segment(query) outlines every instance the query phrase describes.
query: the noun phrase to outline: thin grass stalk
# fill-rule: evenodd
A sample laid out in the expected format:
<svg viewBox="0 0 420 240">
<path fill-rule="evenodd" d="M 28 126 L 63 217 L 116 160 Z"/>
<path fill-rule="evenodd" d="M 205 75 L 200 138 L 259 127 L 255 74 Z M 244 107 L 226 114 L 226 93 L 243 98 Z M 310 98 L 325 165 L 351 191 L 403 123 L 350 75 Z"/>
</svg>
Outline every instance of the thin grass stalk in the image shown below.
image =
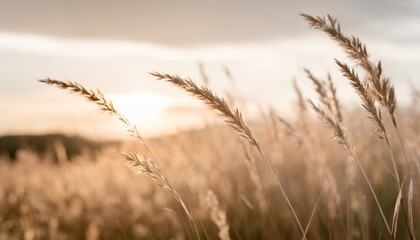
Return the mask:
<svg viewBox="0 0 420 240">
<path fill-rule="evenodd" d="M 298 98 L 298 102 L 297 104 L 299 108 L 299 114 L 302 115 L 301 117 L 307 114 L 307 109 L 304 97 L 303 96 L 302 92 L 300 88 L 297 83 L 296 79 L 293 79 L 293 88 Z"/>
<path fill-rule="evenodd" d="M 328 95 L 325 81 L 322 80 L 315 77 L 309 69 L 303 68 L 305 69 L 303 69 L 306 74 L 308 79 L 314 84 L 315 91 L 317 92 L 319 100 L 323 103 L 322 104 L 328 108 L 328 111 L 333 112 L 333 108 L 328 97 Z"/>
<path fill-rule="evenodd" d="M 389 234 L 393 235 L 392 232 L 378 199 L 374 189 L 365 171 L 363 166 L 361 164 L 359 159 L 354 151 L 356 151 L 351 146 L 349 142 L 348 135 L 343 123 L 339 123 L 336 119 L 330 116 L 326 111 L 309 100 L 309 103 L 313 110 L 317 113 L 318 117 L 322 120 L 333 133 L 334 137 L 339 144 L 343 145 L 357 165 L 361 172 L 364 178 L 367 183 L 376 203 Z"/>
<path fill-rule="evenodd" d="M 303 236 L 306 236 L 310 227 L 311 224 L 316 211 L 324 193 L 324 189 L 320 194 L 312 211 L 309 219 L 307 224 L 305 228 L 305 235 Z M 303 237 L 302 240 L 304 239 Z"/>
<path fill-rule="evenodd" d="M 266 197 L 264 193 L 263 186 L 260 173 L 259 172 L 257 168 L 255 160 L 251 155 L 248 150 L 243 139 L 239 138 L 239 142 L 243 150 L 246 159 L 245 163 L 249 172 L 251 180 L 254 184 L 257 190 L 256 194 L 258 199 L 260 203 L 260 207 L 261 211 L 265 212 L 268 208 L 268 202 Z"/>
<path fill-rule="evenodd" d="M 337 96 L 337 91 L 333 81 L 330 73 L 329 72 L 327 78 L 328 82 L 328 86 L 331 97 L 333 107 L 335 115 L 337 116 L 337 120 L 340 122 L 344 121 L 343 120 L 342 116 L 340 103 Z"/>
<path fill-rule="evenodd" d="M 367 49 L 360 39 L 352 35 L 348 36 L 342 33 L 340 25 L 336 19 L 329 15 L 325 17 L 315 17 L 305 14 L 299 14 L 308 22 L 312 28 L 319 29 L 327 34 L 341 46 L 350 58 L 368 74 L 368 81 L 366 85 L 371 91 L 367 92 L 367 89 L 365 94 L 369 94 L 387 109 L 393 123 L 396 127 L 396 121 L 394 113 L 396 108 L 396 104 L 395 91 L 388 78 L 382 77 L 382 66 L 380 61 L 376 64 L 370 61 Z M 396 166 L 393 154 L 391 154 L 392 162 L 395 172 Z M 398 185 L 400 185 L 399 177 L 396 173 Z M 386 135 L 385 130 L 383 135 Z M 389 141 L 388 141 L 387 145 L 389 145 Z"/>
<path fill-rule="evenodd" d="M 205 86 L 209 86 L 209 78 L 207 74 L 206 73 L 204 65 L 202 62 L 199 62 L 198 65 L 200 74 L 203 81 L 203 83 Z"/>
<path fill-rule="evenodd" d="M 384 78 L 382 75 L 382 66 L 380 61 L 376 64 L 371 62 L 365 45 L 356 37 L 351 35 L 347 36 L 341 32 L 341 28 L 337 20 L 329 15 L 327 15 L 327 18 L 323 17 L 314 17 L 305 14 L 301 14 L 311 25 L 313 28 L 320 29 L 325 32 L 338 43 L 342 47 L 352 60 L 353 60 L 367 72 L 369 82 L 373 91 L 370 92 L 373 96 L 382 105 L 387 109 L 398 137 L 399 141 L 406 163 L 409 163 L 407 156 L 395 116 L 396 104 L 395 91 L 388 78 Z M 391 157 L 394 158 L 394 154 L 392 154 L 389 142 L 387 138 L 387 146 L 389 149 Z M 400 178 L 396 175 L 398 182 L 399 188 L 403 188 L 403 184 L 398 179 Z M 394 170 L 395 168 L 395 160 L 393 159 Z M 408 168 L 412 167 L 410 163 Z"/>
<path fill-rule="evenodd" d="M 157 161 L 155 156 L 140 134 L 136 126 L 129 121 L 123 114 L 116 110 L 112 102 L 106 98 L 100 90 L 91 90 L 84 87 L 78 83 L 69 81 L 65 82 L 48 78 L 39 80 L 42 83 L 60 88 L 80 95 L 89 101 L 94 102 L 103 111 L 116 118 L 123 126 L 129 135 L 130 135 L 140 140 L 140 141 L 151 155 L 153 159 L 143 158 L 140 157 L 135 154 L 123 154 L 124 157 L 133 164 L 131 168 L 139 167 L 139 172 L 144 173 L 161 186 L 169 191 L 181 206 L 191 223 L 193 219 L 191 215 L 184 202 L 170 182 L 164 171 Z"/>
<path fill-rule="evenodd" d="M 299 117 L 298 115 L 299 124 L 305 134 L 309 132 L 308 123 L 308 118 L 306 102 L 304 98 L 301 90 L 297 83 L 296 79 L 293 79 L 293 88 L 298 99 L 297 104 L 299 111 Z"/>
<path fill-rule="evenodd" d="M 313 28 L 322 30 L 326 33 L 341 46 L 350 58 L 368 74 L 369 89 L 371 90 L 371 95 L 382 105 L 387 108 L 388 111 L 394 124 L 396 123 L 394 114 L 396 107 L 395 91 L 388 78 L 382 77 L 382 70 L 381 61 L 376 64 L 370 61 L 368 52 L 366 46 L 362 43 L 360 39 L 352 35 L 348 36 L 342 33 L 340 25 L 336 19 L 329 15 L 325 17 L 314 17 L 305 14 L 301 14 L 305 19 Z"/>
<path fill-rule="evenodd" d="M 396 119 L 394 114 L 396 107 L 396 101 L 394 88 L 391 84 L 389 79 L 382 76 L 382 66 L 380 61 L 376 64 L 369 60 L 369 55 L 366 47 L 359 38 L 352 35 L 348 36 L 342 33 L 340 25 L 336 19 L 329 15 L 325 17 L 315 17 L 305 14 L 301 14 L 309 23 L 313 28 L 322 30 L 326 33 L 342 47 L 349 57 L 365 70 L 368 75 L 368 82 L 367 86 L 371 91 L 369 92 L 373 97 L 375 99 L 388 110 L 389 115 L 395 128 L 396 128 L 400 143 L 403 150 L 405 159 L 407 160 L 401 137 L 398 130 Z M 390 153 L 394 170 L 397 174 L 395 160 L 389 145 L 389 140 L 387 139 L 387 143 Z M 400 184 L 399 176 L 395 173 L 398 183 L 398 187 Z"/>
<path fill-rule="evenodd" d="M 392 152 L 387 132 L 384 125 L 380 111 L 375 105 L 374 101 L 369 95 L 367 90 L 360 80 L 358 75 L 353 68 L 350 68 L 347 64 L 343 63 L 338 60 L 334 60 L 340 69 L 341 73 L 350 81 L 350 83 L 357 93 L 362 101 L 362 105 L 368 113 L 368 117 L 372 122 L 375 125 L 377 133 L 379 133 L 379 137 L 385 140 L 391 159 L 392 164 L 394 173 L 398 187 L 399 189 L 400 184 L 400 180 L 399 173 L 394 155 Z"/>
<path fill-rule="evenodd" d="M 403 188 L 408 177 L 408 174 L 414 161 L 413 157 L 409 162 L 409 166 L 406 168 L 403 179 L 400 186 L 399 187 L 398 192 L 398 196 L 401 196 L 401 198 L 397 198 L 395 205 L 395 206 L 399 206 L 399 201 L 401 201 L 401 204 L 403 208 L 403 211 L 407 226 L 409 230 L 410 238 L 411 239 L 415 239 L 415 235 L 411 230 L 410 224 L 412 224 L 412 219 L 410 219 L 410 209 L 406 210 L 409 212 L 407 213 L 406 214 L 405 209 L 404 202 L 402 196 L 402 194 Z M 411 181 L 409 186 L 409 188 L 412 183 Z M 409 206 L 407 207 L 410 207 L 410 202 L 408 204 Z"/>
<path fill-rule="evenodd" d="M 277 175 L 270 162 L 266 156 L 258 142 L 243 120 L 241 112 L 237 109 L 232 109 L 223 98 L 221 98 L 216 95 L 208 88 L 204 86 L 198 86 L 195 82 L 190 79 L 184 79 L 176 75 L 164 74 L 157 72 L 151 72 L 150 74 L 160 80 L 164 80 L 169 82 L 202 101 L 210 108 L 219 112 L 229 126 L 238 132 L 238 134 L 255 147 L 262 157 L 276 181 L 280 189 L 282 194 L 291 210 L 294 217 L 305 240 L 307 238 L 301 223 Z"/>
<path fill-rule="evenodd" d="M 398 168 L 396 162 L 393 151 L 392 151 L 388 135 L 380 113 L 380 110 L 376 108 L 374 100 L 370 96 L 365 86 L 361 83 L 360 79 L 354 69 L 350 68 L 348 65 L 336 60 L 336 63 L 339 67 L 343 75 L 347 78 L 362 100 L 363 106 L 367 111 L 371 120 L 375 124 L 377 132 L 380 134 L 380 138 L 384 139 L 390 156 L 398 191 L 396 202 L 394 208 L 394 212 L 392 220 L 392 235 L 395 239 L 398 223 L 398 217 L 402 199 L 402 192 L 403 184 L 400 179 Z M 406 213 L 403 207 L 404 217 L 407 224 L 408 224 Z M 392 123 L 396 124 L 395 117 Z"/>
<path fill-rule="evenodd" d="M 277 176 L 277 175 L 270 162 L 260 147 L 258 145 L 257 149 L 260 154 L 263 158 L 267 166 L 269 167 L 270 171 L 275 178 L 276 181 L 281 191 L 281 192 L 285 199 L 288 205 L 291 210 L 294 217 L 303 235 L 302 239 L 307 239 L 305 231 L 303 229 L 302 225 L 299 220 L 295 211 L 280 181 Z"/>
<path fill-rule="evenodd" d="M 235 80 L 235 79 L 232 74 L 230 70 L 227 66 L 224 66 L 223 69 L 226 76 L 230 82 L 232 86 L 235 86 L 236 81 Z"/>
<path fill-rule="evenodd" d="M 376 194 L 368 177 L 365 171 L 358 158 L 356 158 L 355 153 L 352 153 L 353 160 L 354 158 L 356 162 L 356 163 L 361 171 L 368 185 L 377 205 L 387 229 L 390 234 L 391 234 L 391 230 L 387 221 L 384 213 L 382 209 Z"/>
<path fill-rule="evenodd" d="M 413 215 L 413 182 L 411 178 L 410 181 L 408 191 L 408 212 L 409 228 L 410 238 L 412 239 L 416 239 L 415 235 Z"/>
<path fill-rule="evenodd" d="M 394 128 L 396 131 L 397 135 L 400 145 L 401 148 L 403 153 L 404 158 L 407 164 L 408 161 L 409 163 L 405 148 L 403 140 L 399 130 L 397 122 L 396 121 L 394 125 L 394 121 L 393 123 Z"/>
<path fill-rule="evenodd" d="M 407 178 L 412 165 L 414 158 L 409 161 L 407 156 L 402 137 L 401 136 L 400 131 L 398 127 L 398 124 L 391 110 L 389 110 L 389 114 L 391 117 L 394 128 L 397 134 L 398 140 L 406 163 L 410 164 L 408 165 L 404 174 L 403 179 L 400 185 L 399 186 L 398 192 L 398 196 L 402 196 L 402 192 L 404 187 L 405 182 Z M 415 235 L 414 231 L 410 231 L 412 230 L 410 224 L 412 224 L 412 218 L 410 222 L 410 211 L 408 208 L 408 217 L 405 210 L 404 201 L 402 197 L 401 199 L 401 204 L 403 209 L 404 217 L 405 220 L 409 231 L 410 239 L 415 239 Z M 397 199 L 396 206 L 398 203 L 398 197 Z M 392 88 L 392 92 L 393 94 L 393 90 Z"/>
</svg>

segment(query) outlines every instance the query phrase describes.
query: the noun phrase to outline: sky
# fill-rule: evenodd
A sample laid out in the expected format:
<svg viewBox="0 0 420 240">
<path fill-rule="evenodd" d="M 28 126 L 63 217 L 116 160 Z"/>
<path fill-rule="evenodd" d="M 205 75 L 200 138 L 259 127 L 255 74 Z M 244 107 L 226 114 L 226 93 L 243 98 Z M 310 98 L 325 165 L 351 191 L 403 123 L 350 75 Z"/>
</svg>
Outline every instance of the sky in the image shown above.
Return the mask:
<svg viewBox="0 0 420 240">
<path fill-rule="evenodd" d="M 382 60 L 384 73 L 391 78 L 397 92 L 397 98 L 401 107 L 409 103 L 410 83 L 420 88 L 420 80 L 416 70 L 420 64 L 420 1 L 394 1 L 388 0 L 376 1 L 288 1 L 214 0 L 210 1 L 190 0 L 171 1 L 167 0 L 140 1 L 128 0 L 115 1 L 107 0 L 42 0 L 38 1 L 12 0 L 0 0 L 0 110 L 0 135 L 57 132 L 80 135 L 98 139 L 119 138 L 121 134 L 112 119 L 96 110 L 95 106 L 75 96 L 38 83 L 37 79 L 48 77 L 63 80 L 72 80 L 94 89 L 99 88 L 116 103 L 119 109 L 138 125 L 144 135 L 153 136 L 201 125 L 207 121 L 212 121 L 212 115 L 197 101 L 167 83 L 156 81 L 147 72 L 156 71 L 169 73 L 191 78 L 201 84 L 202 80 L 198 65 L 202 63 L 210 80 L 209 85 L 215 92 L 222 96 L 228 91 L 246 99 L 249 104 L 244 116 L 251 118 L 255 115 L 257 106 L 273 106 L 284 116 L 292 115 L 295 98 L 291 86 L 294 77 L 309 97 L 313 96 L 309 83 L 301 70 L 306 67 L 322 78 L 329 70 L 335 79 L 341 100 L 349 104 L 357 103 L 357 98 L 345 80 L 339 74 L 334 64 L 334 58 L 347 60 L 341 49 L 324 34 L 309 27 L 298 13 L 317 15 L 330 14 L 338 18 L 344 32 L 358 35 L 367 46 L 373 60 Z M 234 78 L 234 83 L 224 74 L 224 68 L 228 68 Z"/>
</svg>

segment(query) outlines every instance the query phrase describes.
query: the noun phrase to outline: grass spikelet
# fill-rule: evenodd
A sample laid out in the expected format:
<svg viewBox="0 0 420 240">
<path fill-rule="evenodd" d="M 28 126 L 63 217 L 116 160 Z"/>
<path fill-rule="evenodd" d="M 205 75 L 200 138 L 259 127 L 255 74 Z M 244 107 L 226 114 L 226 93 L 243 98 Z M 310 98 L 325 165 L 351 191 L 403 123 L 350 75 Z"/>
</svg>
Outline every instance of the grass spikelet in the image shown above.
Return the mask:
<svg viewBox="0 0 420 240">
<path fill-rule="evenodd" d="M 401 202 L 404 207 L 404 202 L 401 193 L 406 175 L 401 183 L 395 158 L 390 146 L 390 142 L 388 137 L 382 120 L 380 108 L 375 106 L 376 101 L 387 110 L 397 134 L 398 138 L 403 154 L 405 161 L 408 162 L 408 160 L 401 135 L 395 118 L 396 102 L 395 91 L 390 81 L 390 79 L 382 76 L 382 65 L 380 61 L 376 63 L 371 61 L 366 47 L 359 38 L 352 35 L 348 36 L 342 33 L 341 28 L 337 20 L 329 15 L 325 17 L 313 17 L 305 14 L 301 14 L 309 23 L 313 28 L 322 30 L 326 33 L 341 46 L 349 57 L 353 61 L 366 72 L 367 78 L 363 85 L 354 70 L 336 60 L 337 65 L 339 66 L 344 76 L 348 78 L 355 89 L 363 101 L 363 107 L 369 112 L 369 117 L 375 125 L 377 131 L 385 141 L 389 152 L 394 170 L 394 174 L 399 190 L 395 206 L 392 226 L 393 236 L 395 238 L 396 227 L 398 224 L 398 213 Z M 411 166 L 411 162 L 407 168 L 407 173 Z M 403 215 L 408 223 L 406 214 Z"/>
<path fill-rule="evenodd" d="M 167 178 L 162 171 L 162 170 L 156 163 L 146 156 L 142 155 L 140 156 L 136 154 L 132 153 L 123 153 L 124 158 L 128 161 L 127 166 L 131 169 L 138 174 L 143 174 L 147 176 L 156 183 L 163 188 L 169 190 L 175 197 L 175 190 L 169 182 Z"/>
<path fill-rule="evenodd" d="M 301 14 L 307 22 L 309 22 L 310 26 L 316 29 L 320 29 L 326 33 L 341 46 L 349 57 L 351 59 L 367 73 L 369 85 L 371 90 L 371 97 L 375 99 L 387 109 L 394 125 L 396 126 L 396 120 L 394 114 L 396 107 L 395 91 L 388 78 L 382 78 L 382 69 L 381 62 L 373 63 L 369 58 L 369 54 L 366 47 L 359 38 L 352 35 L 348 36 L 342 33 L 340 25 L 335 18 L 329 15 L 325 17 L 315 17 L 305 14 Z"/>
<path fill-rule="evenodd" d="M 325 107 L 327 107 L 330 112 L 334 111 L 333 110 L 329 99 L 327 90 L 326 86 L 326 82 L 314 76 L 311 71 L 305 68 L 304 71 L 306 74 L 309 80 L 311 80 L 314 85 L 315 91 L 317 92 L 319 99 Z"/>
<path fill-rule="evenodd" d="M 334 139 L 336 139 L 338 143 L 343 145 L 345 148 L 349 148 L 350 150 L 350 145 L 348 137 L 347 131 L 344 125 L 341 123 L 322 107 L 313 103 L 310 99 L 308 102 L 311 107 L 317 114 L 320 120 L 321 120 L 326 124 L 328 128 L 332 130 Z"/>
<path fill-rule="evenodd" d="M 222 98 L 213 93 L 210 89 L 204 86 L 198 86 L 195 82 L 190 79 L 185 79 L 175 75 L 166 74 L 155 72 L 151 72 L 150 74 L 160 80 L 164 80 L 169 82 L 192 95 L 193 96 L 202 101 L 211 109 L 218 111 L 228 125 L 235 130 L 246 140 L 257 149 L 265 162 L 276 181 L 297 223 L 304 239 L 306 239 L 306 234 L 298 217 L 275 171 L 260 145 L 244 122 L 242 115 L 239 109 L 230 107 L 226 101 Z"/>
<path fill-rule="evenodd" d="M 258 148 L 260 148 L 259 144 L 254 137 L 249 129 L 244 122 L 241 112 L 237 109 L 231 108 L 228 104 L 223 98 L 219 97 L 211 91 L 208 87 L 202 86 L 198 86 L 195 82 L 190 79 L 184 79 L 176 75 L 164 74 L 156 72 L 151 72 L 150 74 L 155 77 L 159 80 L 165 80 L 184 90 L 189 93 L 193 96 L 201 100 L 208 106 L 212 109 L 218 111 L 225 121 L 230 127 L 234 129 L 244 138 L 253 145 Z"/>
<path fill-rule="evenodd" d="M 381 214 L 383 220 L 388 231 L 388 233 L 392 234 L 392 232 L 378 199 L 377 195 L 373 187 L 371 182 L 368 177 L 364 168 L 356 154 L 354 147 L 350 145 L 346 129 L 343 123 L 338 121 L 338 119 L 328 112 L 321 106 L 316 105 L 310 100 L 308 100 L 309 104 L 312 108 L 317 114 L 320 120 L 323 121 L 332 132 L 334 137 L 338 143 L 342 145 L 347 151 L 356 163 L 362 174 L 375 200 L 377 206 Z"/>
<path fill-rule="evenodd" d="M 129 121 L 125 116 L 115 109 L 115 108 L 111 100 L 106 99 L 100 90 L 91 90 L 84 87 L 78 83 L 69 81 L 65 82 L 48 78 L 46 79 L 38 80 L 42 83 L 60 88 L 80 95 L 89 101 L 94 103 L 103 111 L 116 118 L 130 135 L 140 140 L 142 144 L 146 147 L 150 154 L 155 158 L 153 153 L 141 136 L 136 126 Z M 168 190 L 175 198 L 178 201 L 191 222 L 193 220 L 192 216 L 183 201 L 169 181 L 163 170 L 155 159 L 151 159 L 147 157 L 139 157 L 134 154 L 123 154 L 124 158 L 128 161 L 129 167 L 133 169 L 138 173 L 144 173 L 160 186 Z"/>
<path fill-rule="evenodd" d="M 330 98 L 331 98 L 334 111 L 335 115 L 336 115 L 339 122 L 342 122 L 343 118 L 342 117 L 342 113 L 340 103 L 337 96 L 336 92 L 336 88 L 334 84 L 330 73 L 329 72 L 327 78 L 328 81 L 328 85 L 329 91 L 331 95 Z"/>
<path fill-rule="evenodd" d="M 192 219 L 192 216 L 181 198 L 173 186 L 170 182 L 160 166 L 153 160 L 146 156 L 140 156 L 136 154 L 132 153 L 122 154 L 128 162 L 127 166 L 135 172 L 139 174 L 143 174 L 150 178 L 150 179 L 161 187 L 167 190 L 171 193 L 181 206 L 186 213 L 189 218 Z"/>
<path fill-rule="evenodd" d="M 217 226 L 219 230 L 219 238 L 222 240 L 230 240 L 229 231 L 229 226 L 227 222 L 225 211 L 224 211 L 220 208 L 219 203 L 217 197 L 214 193 L 213 191 L 209 190 L 207 194 L 205 199 L 207 204 L 210 209 L 210 217 L 212 220 Z"/>
<path fill-rule="evenodd" d="M 386 130 L 382 118 L 380 110 L 375 105 L 375 103 L 368 93 L 367 89 L 365 87 L 362 83 L 358 75 L 354 69 L 350 68 L 347 64 L 343 63 L 338 60 L 335 60 L 336 64 L 339 66 L 340 70 L 344 77 L 348 79 L 351 85 L 359 96 L 362 101 L 362 105 L 368 113 L 368 116 L 376 128 L 376 132 L 379 134 L 380 138 L 386 138 Z"/>
<path fill-rule="evenodd" d="M 138 139 L 143 143 L 145 143 L 139 132 L 136 126 L 129 121 L 123 114 L 116 110 L 112 102 L 104 97 L 103 93 L 99 89 L 95 90 L 88 89 L 84 87 L 80 84 L 76 82 L 55 80 L 49 78 L 45 79 L 42 79 L 38 81 L 47 85 L 54 86 L 80 95 L 89 101 L 94 103 L 104 112 L 112 116 L 118 120 L 122 125 L 126 132 L 132 136 Z"/>
</svg>

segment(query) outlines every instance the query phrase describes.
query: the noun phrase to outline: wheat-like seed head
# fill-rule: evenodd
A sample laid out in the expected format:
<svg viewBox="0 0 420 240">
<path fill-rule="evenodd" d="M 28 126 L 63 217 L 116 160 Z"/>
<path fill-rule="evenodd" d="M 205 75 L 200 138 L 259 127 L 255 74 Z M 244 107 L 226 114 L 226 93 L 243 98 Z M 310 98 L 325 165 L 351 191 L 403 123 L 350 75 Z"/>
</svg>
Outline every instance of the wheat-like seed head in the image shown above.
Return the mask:
<svg viewBox="0 0 420 240">
<path fill-rule="evenodd" d="M 203 86 L 198 86 L 195 82 L 190 79 L 185 79 L 180 77 L 176 75 L 165 74 L 157 72 L 151 72 L 150 74 L 155 77 L 159 80 L 163 80 L 167 81 L 184 90 L 195 97 L 201 100 L 208 106 L 212 109 L 217 110 L 224 119 L 227 124 L 232 128 L 236 130 L 239 134 L 257 148 L 261 148 L 258 143 L 252 134 L 250 130 L 246 125 L 243 119 L 241 112 L 236 108 L 235 109 L 231 108 L 225 100 L 214 93 L 207 87 Z"/>
<path fill-rule="evenodd" d="M 332 115 L 334 119 L 340 123 L 343 121 L 339 101 L 336 94 L 336 89 L 333 82 L 330 74 L 328 72 L 327 81 L 322 80 L 314 76 L 311 71 L 305 68 L 304 71 L 309 79 L 314 85 L 315 90 L 318 95 L 321 105 L 328 113 Z"/>
<path fill-rule="evenodd" d="M 343 121 L 342 116 L 342 112 L 339 100 L 338 99 L 336 91 L 336 88 L 334 84 L 330 73 L 329 72 L 327 78 L 328 82 L 328 86 L 331 97 L 330 95 L 330 99 L 331 98 L 335 116 L 336 116 L 338 121 L 341 122 Z"/>
<path fill-rule="evenodd" d="M 94 103 L 103 111 L 109 114 L 118 120 L 122 125 L 127 132 L 132 136 L 139 139 L 142 143 L 144 142 L 136 126 L 129 121 L 123 114 L 116 110 L 112 102 L 104 97 L 103 93 L 99 90 L 94 90 L 88 89 L 84 87 L 80 84 L 76 82 L 55 80 L 48 78 L 39 80 L 39 82 L 52 86 L 56 86 L 56 87 L 70 91 L 72 93 L 76 93 L 80 95 L 89 101 Z"/>
<path fill-rule="evenodd" d="M 207 205 L 210 209 L 210 217 L 215 224 L 216 224 L 219 229 L 219 238 L 222 240 L 230 240 L 229 231 L 229 225 L 227 224 L 226 215 L 225 211 L 224 211 L 220 208 L 219 203 L 217 197 L 214 193 L 213 191 L 209 190 L 206 196 L 206 203 Z"/>
<path fill-rule="evenodd" d="M 375 106 L 375 102 L 370 96 L 366 88 L 362 83 L 358 75 L 354 70 L 354 69 L 350 67 L 346 64 L 336 60 L 336 63 L 339 67 L 342 74 L 346 77 L 361 99 L 362 100 L 362 104 L 368 113 L 368 117 L 374 124 L 378 133 L 381 138 L 387 138 L 385 126 L 384 126 L 380 110 Z"/>
<path fill-rule="evenodd" d="M 150 149 L 145 143 L 136 126 L 129 121 L 125 116 L 115 109 L 115 108 L 111 100 L 106 99 L 100 90 L 91 90 L 84 87 L 78 83 L 69 81 L 65 82 L 48 78 L 46 79 L 38 80 L 45 84 L 53 86 L 70 91 L 72 93 L 76 93 L 99 106 L 100 109 L 116 118 L 130 135 L 140 140 L 142 144 L 144 144 L 152 156 L 154 157 L 154 155 Z M 130 153 L 131 154 L 122 154 L 128 162 L 129 167 L 133 169 L 138 173 L 143 173 L 149 177 L 160 186 L 170 192 L 180 204 L 190 220 L 192 220 L 192 216 L 186 207 L 183 201 L 174 188 L 170 183 L 163 170 L 159 165 L 157 161 L 146 156 L 139 157 L 138 155 Z"/>
<path fill-rule="evenodd" d="M 310 100 L 308 100 L 308 102 L 310 106 L 316 113 L 319 119 L 324 122 L 327 126 L 333 133 L 334 138 L 336 139 L 338 143 L 343 145 L 347 149 L 351 149 L 350 146 L 347 130 L 343 123 L 341 122 L 336 118 L 329 112 L 321 106 L 317 105 Z"/>
<path fill-rule="evenodd" d="M 333 110 L 332 105 L 331 105 L 327 90 L 326 82 L 314 76 L 310 70 L 305 68 L 303 69 L 306 74 L 308 79 L 314 84 L 315 91 L 317 92 L 319 99 L 324 106 L 328 108 L 328 110 L 332 112 Z"/>
<path fill-rule="evenodd" d="M 161 168 L 157 165 L 155 161 L 144 155 L 139 156 L 139 155 L 132 153 L 122 153 L 123 157 L 128 161 L 127 166 L 131 169 L 138 174 L 143 174 L 147 176 L 161 187 L 166 189 L 170 192 L 176 197 L 175 190 L 168 180 L 168 179 L 163 172 Z"/>
<path fill-rule="evenodd" d="M 368 80 L 371 91 L 369 92 L 372 98 L 376 100 L 388 110 L 394 124 L 396 126 L 396 122 L 394 114 L 396 107 L 395 91 L 388 78 L 382 77 L 382 67 L 380 61 L 376 64 L 370 61 L 368 52 L 366 46 L 362 43 L 360 39 L 352 35 L 348 36 L 342 33 L 340 25 L 335 18 L 329 15 L 326 17 L 315 17 L 305 14 L 301 14 L 309 23 L 311 27 L 322 30 L 326 33 L 342 47 L 349 57 L 365 70 L 368 76 Z"/>
<path fill-rule="evenodd" d="M 165 80 L 184 90 L 205 103 L 210 108 L 218 111 L 228 125 L 235 130 L 245 139 L 256 148 L 269 168 L 289 206 L 297 223 L 303 235 L 303 239 L 306 239 L 306 235 L 295 211 L 279 179 L 270 162 L 264 153 L 261 147 L 252 134 L 250 130 L 246 125 L 239 110 L 231 108 L 227 102 L 223 98 L 219 97 L 208 88 L 204 86 L 198 86 L 195 82 L 190 79 L 184 79 L 176 75 L 164 74 L 156 72 L 151 72 L 150 74 L 160 80 Z"/>
</svg>

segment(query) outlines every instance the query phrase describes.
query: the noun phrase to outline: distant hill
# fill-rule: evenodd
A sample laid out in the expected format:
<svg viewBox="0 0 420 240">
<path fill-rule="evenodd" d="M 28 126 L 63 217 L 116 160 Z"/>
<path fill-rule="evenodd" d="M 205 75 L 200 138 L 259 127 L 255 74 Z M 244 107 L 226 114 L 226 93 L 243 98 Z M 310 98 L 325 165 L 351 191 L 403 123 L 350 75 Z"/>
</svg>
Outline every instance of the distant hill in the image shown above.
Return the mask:
<svg viewBox="0 0 420 240">
<path fill-rule="evenodd" d="M 18 150 L 23 148 L 32 150 L 40 155 L 44 155 L 50 152 L 54 153 L 54 146 L 58 143 L 63 145 L 66 152 L 68 158 L 70 159 L 74 156 L 79 154 L 83 151 L 88 150 L 92 152 L 95 152 L 101 149 L 107 143 L 100 143 L 96 142 L 77 136 L 69 136 L 62 134 L 49 134 L 45 135 L 16 135 L 0 136 L 0 155 L 6 155 L 12 160 L 16 160 L 16 155 Z"/>
<path fill-rule="evenodd" d="M 0 136 L 0 156 L 6 156 L 13 161 L 16 160 L 18 149 L 29 149 L 42 156 L 49 155 L 56 159 L 56 149 L 57 143 L 64 147 L 68 159 L 71 159 L 75 156 L 87 151 L 90 153 L 95 154 L 103 148 L 112 145 L 118 145 L 122 143 L 121 141 L 115 141 L 97 142 L 78 136 L 70 136 L 63 134 L 48 134 L 44 135 L 10 135 Z M 212 131 L 221 133 L 220 130 L 228 127 L 221 125 L 214 125 L 203 128 L 191 129 L 178 132 L 173 134 L 158 136 L 146 139 L 146 142 L 151 145 L 161 142 L 173 141 L 180 137 L 191 138 L 200 138 L 203 134 L 207 134 Z M 126 143 L 130 142 L 135 143 L 139 141 L 133 138 Z"/>
</svg>

